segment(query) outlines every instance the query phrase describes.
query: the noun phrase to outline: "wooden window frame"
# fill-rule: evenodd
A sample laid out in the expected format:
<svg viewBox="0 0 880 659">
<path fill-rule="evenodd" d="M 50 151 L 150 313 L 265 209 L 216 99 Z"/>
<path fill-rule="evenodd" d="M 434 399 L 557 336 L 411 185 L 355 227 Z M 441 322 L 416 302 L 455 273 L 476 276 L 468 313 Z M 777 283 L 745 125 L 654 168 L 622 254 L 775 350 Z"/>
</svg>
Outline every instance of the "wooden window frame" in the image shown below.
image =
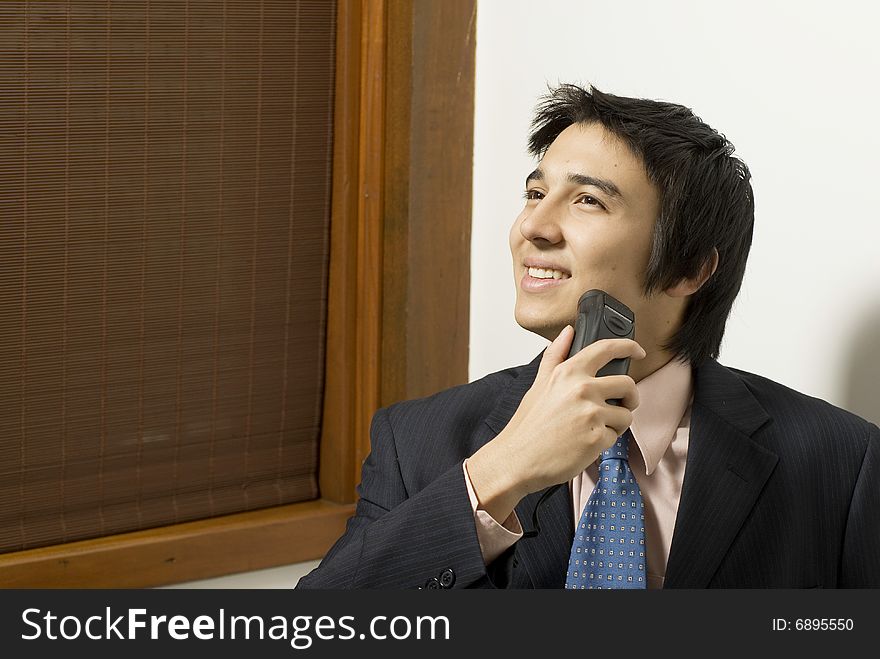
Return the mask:
<svg viewBox="0 0 880 659">
<path fill-rule="evenodd" d="M 332 200 L 325 384 L 319 480 L 322 499 L 164 527 L 0 555 L 0 586 L 19 588 L 84 588 L 147 587 L 194 580 L 320 558 L 341 534 L 354 509 L 361 462 L 369 450 L 369 424 L 375 409 L 395 401 L 424 395 L 467 381 L 468 360 L 475 22 L 477 0 L 338 0 Z"/>
</svg>

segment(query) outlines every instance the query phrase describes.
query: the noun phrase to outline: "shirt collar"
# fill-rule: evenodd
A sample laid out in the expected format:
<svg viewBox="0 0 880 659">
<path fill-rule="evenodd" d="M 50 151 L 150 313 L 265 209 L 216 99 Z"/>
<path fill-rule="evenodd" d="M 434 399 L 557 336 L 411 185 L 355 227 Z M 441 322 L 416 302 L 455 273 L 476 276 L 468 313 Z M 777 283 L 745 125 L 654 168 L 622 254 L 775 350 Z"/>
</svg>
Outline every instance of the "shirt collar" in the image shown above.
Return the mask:
<svg viewBox="0 0 880 659">
<path fill-rule="evenodd" d="M 645 462 L 647 476 L 651 475 L 654 471 L 674 438 L 680 422 L 692 400 L 693 387 L 691 365 L 673 358 L 665 365 L 641 380 L 637 384 L 640 404 L 633 412 L 632 433 Z"/>
</svg>

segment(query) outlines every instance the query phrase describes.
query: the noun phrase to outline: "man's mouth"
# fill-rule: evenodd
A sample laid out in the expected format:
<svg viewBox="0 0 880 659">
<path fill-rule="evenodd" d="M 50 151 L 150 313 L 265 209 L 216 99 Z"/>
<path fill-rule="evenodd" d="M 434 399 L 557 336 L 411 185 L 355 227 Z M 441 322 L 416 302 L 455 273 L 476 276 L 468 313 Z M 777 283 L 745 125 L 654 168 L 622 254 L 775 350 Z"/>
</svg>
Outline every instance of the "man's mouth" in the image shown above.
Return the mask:
<svg viewBox="0 0 880 659">
<path fill-rule="evenodd" d="M 546 268 L 532 267 L 528 267 L 527 270 L 528 276 L 537 279 L 555 279 L 557 280 L 570 278 L 570 274 L 559 270 Z"/>
</svg>

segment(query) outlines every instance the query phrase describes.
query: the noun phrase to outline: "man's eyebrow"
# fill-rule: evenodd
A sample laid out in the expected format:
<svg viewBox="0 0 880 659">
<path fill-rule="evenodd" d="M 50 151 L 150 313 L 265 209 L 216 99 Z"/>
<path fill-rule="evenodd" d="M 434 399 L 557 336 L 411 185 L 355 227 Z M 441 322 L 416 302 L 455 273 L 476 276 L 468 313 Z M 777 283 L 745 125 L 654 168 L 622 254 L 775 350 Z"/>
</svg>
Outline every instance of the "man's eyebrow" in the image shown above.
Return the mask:
<svg viewBox="0 0 880 659">
<path fill-rule="evenodd" d="M 528 181 L 542 181 L 544 178 L 544 172 L 539 168 L 537 168 L 527 176 L 525 183 L 525 187 L 528 187 Z"/>
<path fill-rule="evenodd" d="M 623 196 L 619 189 L 613 182 L 595 177 L 577 173 L 568 173 L 566 178 L 568 182 L 578 185 L 585 185 L 597 187 L 605 193 L 610 196 L 622 199 Z M 526 188 L 529 181 L 542 181 L 545 177 L 544 173 L 540 168 L 536 168 L 533 172 L 528 175 L 526 179 Z"/>
</svg>

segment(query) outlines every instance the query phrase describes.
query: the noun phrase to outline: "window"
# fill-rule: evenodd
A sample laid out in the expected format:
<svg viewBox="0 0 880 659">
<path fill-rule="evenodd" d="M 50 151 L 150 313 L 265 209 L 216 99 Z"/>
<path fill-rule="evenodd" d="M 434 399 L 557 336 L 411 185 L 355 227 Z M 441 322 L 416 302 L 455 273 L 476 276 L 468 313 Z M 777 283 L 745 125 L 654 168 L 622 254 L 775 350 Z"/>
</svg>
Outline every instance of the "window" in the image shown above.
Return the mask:
<svg viewBox="0 0 880 659">
<path fill-rule="evenodd" d="M 4 206 L 26 205 L 14 223 L 4 224 L 4 305 L 20 311 L 3 319 L 4 398 L 22 403 L 3 419 L 1 445 L 15 467 L 2 478 L 0 508 L 27 511 L 42 497 L 71 504 L 70 487 L 23 490 L 22 470 L 64 422 L 103 410 L 100 428 L 109 428 L 108 410 L 119 405 L 114 427 L 139 429 L 129 447 L 143 462 L 121 476 L 143 493 L 145 456 L 160 448 L 173 460 L 152 474 L 173 489 L 137 500 L 141 517 L 157 528 L 135 531 L 103 524 L 98 538 L 0 554 L 0 583 L 15 586 L 141 586 L 190 579 L 318 557 L 342 531 L 367 445 L 368 421 L 377 406 L 466 380 L 468 277 L 451 296 L 429 280 L 443 246 L 443 265 L 458 264 L 467 273 L 473 82 L 473 3 L 339 2 L 336 27 L 335 74 L 289 73 L 311 51 L 332 56 L 333 5 L 325 2 L 259 3 L 230 0 L 222 3 L 3 3 L 2 24 L 14 47 L 6 52 L 16 76 L 2 84 L 27 90 L 7 121 L 23 127 L 9 139 L 26 142 L 4 164 Z M 219 498 L 190 493 L 191 480 L 211 483 L 211 470 L 194 468 L 186 433 L 218 432 L 218 413 L 252 434 L 227 442 L 241 450 L 217 451 L 245 480 L 234 496 L 248 513 L 216 508 Z M 65 308 L 92 299 L 93 317 L 83 310 L 83 346 L 91 333 L 90 357 L 78 357 L 84 373 L 101 374 L 101 385 L 81 376 L 93 399 L 74 402 L 71 392 L 74 324 L 63 319 Z M 297 226 L 290 217 L 310 210 L 326 216 L 331 193 L 320 177 L 333 182 L 328 282 L 324 298 L 308 297 L 321 287 L 328 233 L 310 222 Z M 303 372 L 327 370 L 322 396 L 284 409 L 285 396 L 301 395 L 305 378 L 277 364 L 304 363 Z M 449 134 L 462 135 L 458 166 L 446 167 L 430 182 L 409 173 L 449 163 L 450 153 L 439 150 Z M 220 373 L 224 364 L 246 384 L 246 395 L 231 385 L 223 399 L 216 377 L 186 378 L 187 373 Z M 445 207 L 450 221 L 437 229 L 437 188 L 452 183 L 462 192 Z M 451 36 L 464 55 L 452 63 L 431 61 L 430 54 Z M 291 329 L 308 300 L 321 310 L 300 335 Z M 210 504 L 205 520 L 181 511 L 185 495 Z M 278 474 L 295 462 L 287 477 L 303 503 L 287 503 Z M 44 317 L 26 294 L 46 284 Z M 118 346 L 104 341 L 114 323 L 130 332 Z M 38 336 L 45 349 L 41 364 L 24 341 Z M 27 385 L 37 372 L 54 380 L 55 389 Z M 320 444 L 289 439 L 298 432 L 315 439 L 323 408 Z M 44 409 L 29 404 L 31 392 L 56 401 Z M 14 446 L 6 433 L 24 428 L 28 442 Z M 45 527 L 66 532 L 66 521 L 48 516 Z M 326 127 L 335 123 L 331 173 Z M 78 257 L 82 260 L 83 283 L 69 276 Z M 134 369 L 109 378 L 116 360 Z M 61 249 L 75 234 L 82 249 Z M 320 463 L 319 489 L 313 488 L 315 459 Z M 171 525 L 153 509 L 179 515 Z M 38 30 L 50 32 L 37 55 Z M 326 339 L 326 352 L 314 347 L 315 337 Z M 312 94 L 299 105 L 294 99 L 306 89 Z M 271 430 L 254 440 L 259 423 Z M 45 325 L 45 335 L 26 332 Z"/>
</svg>

